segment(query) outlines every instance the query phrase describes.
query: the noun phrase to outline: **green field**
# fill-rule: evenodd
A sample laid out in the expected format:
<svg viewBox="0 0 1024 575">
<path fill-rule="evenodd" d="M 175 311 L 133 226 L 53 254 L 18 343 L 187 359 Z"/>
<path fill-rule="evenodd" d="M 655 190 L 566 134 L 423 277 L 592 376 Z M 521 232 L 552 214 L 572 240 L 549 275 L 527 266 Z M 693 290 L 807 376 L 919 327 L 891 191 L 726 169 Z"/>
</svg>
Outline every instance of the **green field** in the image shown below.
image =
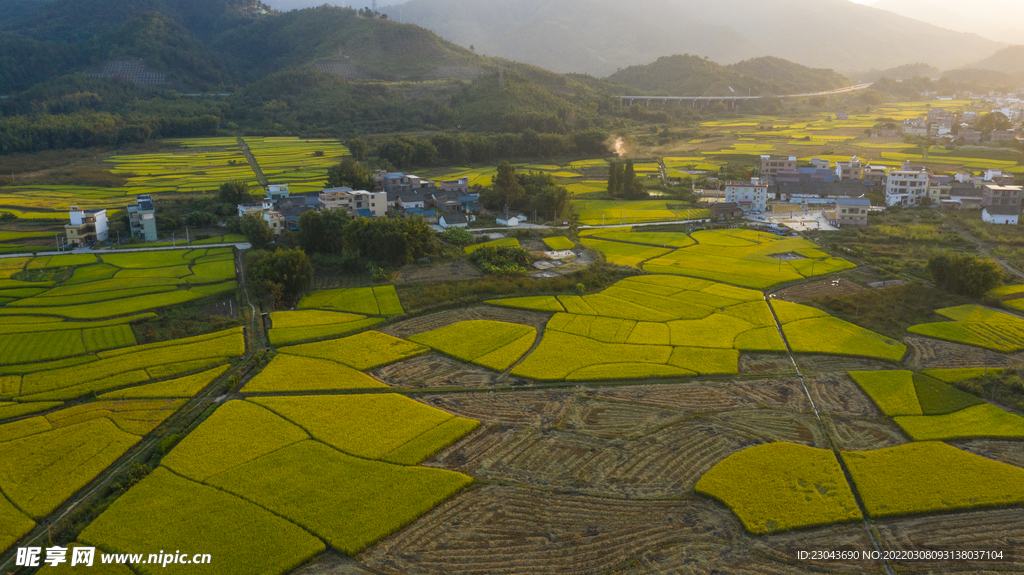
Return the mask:
<svg viewBox="0 0 1024 575">
<path fill-rule="evenodd" d="M 899 362 L 907 352 L 906 346 L 899 342 L 834 317 L 823 317 L 825 312 L 806 306 L 773 300 L 771 306 L 778 311 L 782 310 L 779 319 L 788 342 L 795 353 L 826 354 L 854 356 L 875 358 L 895 362 Z M 829 337 L 821 337 L 822 333 L 827 333 Z"/>
<path fill-rule="evenodd" d="M 354 313 L 373 316 L 378 315 L 387 316 L 404 314 L 403 309 L 394 286 L 390 285 L 370 288 L 354 288 L 333 290 L 317 291 L 304 298 L 297 307 L 304 310 L 320 309 Z"/>
<path fill-rule="evenodd" d="M 693 246 L 696 242 L 686 234 L 677 232 L 651 232 L 643 231 L 644 228 L 634 228 L 630 231 L 612 230 L 608 231 L 598 230 L 585 230 L 580 233 L 580 236 L 606 240 L 642 244 L 667 248 L 681 248 Z"/>
<path fill-rule="evenodd" d="M 543 239 L 544 243 L 552 250 L 558 251 L 571 250 L 576 248 L 575 243 L 567 237 L 561 236 L 554 236 Z"/>
<path fill-rule="evenodd" d="M 607 225 L 619 225 L 705 219 L 710 217 L 710 212 L 705 209 L 688 209 L 684 207 L 677 208 L 675 203 L 662 200 L 628 201 L 612 200 L 584 200 L 572 200 L 573 208 L 578 216 L 580 225 L 598 226 Z"/>
<path fill-rule="evenodd" d="M 274 327 L 268 331 L 271 345 L 277 346 L 341 336 L 370 327 L 384 321 L 383 318 L 368 318 L 362 315 L 320 310 L 304 310 L 300 311 L 284 311 L 271 313 L 271 320 Z"/>
<path fill-rule="evenodd" d="M 857 520 L 862 516 L 838 461 L 831 451 L 787 443 L 771 443 L 746 449 L 732 455 L 719 463 L 701 477 L 696 486 L 697 492 L 720 500 L 732 509 L 749 532 L 761 534 Z"/>
<path fill-rule="evenodd" d="M 495 247 L 493 248 L 508 247 L 521 248 L 520 244 L 516 238 L 503 238 L 501 239 L 475 244 L 464 248 L 465 253 L 470 254 L 480 249 L 487 247 Z"/>
<path fill-rule="evenodd" d="M 585 237 L 580 240 L 583 245 L 597 250 L 604 254 L 606 262 L 615 265 L 638 268 L 646 261 L 666 255 L 671 250 L 640 245 L 616 242 L 606 241 Z"/>
<path fill-rule="evenodd" d="M 387 388 L 387 386 L 363 373 L 342 364 L 327 360 L 310 358 L 283 353 L 278 355 L 255 377 L 242 390 L 247 393 L 308 391 Z"/>
<path fill-rule="evenodd" d="M 344 364 L 361 371 L 366 371 L 426 352 L 427 348 L 414 343 L 396 338 L 374 331 L 369 331 L 345 338 L 315 343 L 284 347 L 279 350 L 281 353 L 328 360 Z"/>
</svg>

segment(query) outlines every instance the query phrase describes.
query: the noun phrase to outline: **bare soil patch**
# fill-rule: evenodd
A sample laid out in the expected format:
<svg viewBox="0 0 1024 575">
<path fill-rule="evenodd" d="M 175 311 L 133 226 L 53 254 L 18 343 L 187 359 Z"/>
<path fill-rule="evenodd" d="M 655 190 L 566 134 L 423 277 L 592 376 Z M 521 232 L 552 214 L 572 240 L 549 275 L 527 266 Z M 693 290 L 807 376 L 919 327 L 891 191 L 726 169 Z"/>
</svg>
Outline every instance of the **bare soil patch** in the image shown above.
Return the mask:
<svg viewBox="0 0 1024 575">
<path fill-rule="evenodd" d="M 894 562 L 893 566 L 900 573 L 960 573 L 1019 572 L 1024 569 L 1024 555 L 1020 551 L 1020 541 L 1024 540 L 1024 524 L 1021 507 L 1007 509 L 951 513 L 875 522 L 883 545 L 886 549 L 911 551 L 924 549 L 947 550 L 998 550 L 1011 551 L 1012 559 L 1001 561 L 930 561 Z"/>
<path fill-rule="evenodd" d="M 836 373 L 815 376 L 807 378 L 808 387 L 820 412 L 859 418 L 878 419 L 884 416 L 871 399 L 859 386 L 855 381 L 845 373 Z"/>
<path fill-rule="evenodd" d="M 1024 365 L 1024 353 L 1006 354 L 971 346 L 929 338 L 908 335 L 904 340 L 911 351 L 909 358 L 905 362 L 908 368 L 916 370 L 950 368 L 973 367 L 1000 367 Z"/>
<path fill-rule="evenodd" d="M 379 380 L 392 387 L 412 389 L 427 388 L 475 388 L 505 386 L 526 386 L 526 382 L 517 378 L 502 375 L 484 368 L 465 363 L 439 353 L 428 353 L 377 369 L 369 373 Z"/>
<path fill-rule="evenodd" d="M 846 278 L 836 278 L 828 280 L 817 281 L 786 288 L 773 293 L 775 299 L 791 302 L 798 303 L 822 297 L 835 297 L 854 294 L 864 290 L 863 287 Z"/>
<path fill-rule="evenodd" d="M 980 440 L 965 440 L 948 442 L 958 448 L 972 452 L 982 456 L 1015 466 L 1024 468 L 1024 442 L 1020 441 L 978 439 Z"/>
</svg>

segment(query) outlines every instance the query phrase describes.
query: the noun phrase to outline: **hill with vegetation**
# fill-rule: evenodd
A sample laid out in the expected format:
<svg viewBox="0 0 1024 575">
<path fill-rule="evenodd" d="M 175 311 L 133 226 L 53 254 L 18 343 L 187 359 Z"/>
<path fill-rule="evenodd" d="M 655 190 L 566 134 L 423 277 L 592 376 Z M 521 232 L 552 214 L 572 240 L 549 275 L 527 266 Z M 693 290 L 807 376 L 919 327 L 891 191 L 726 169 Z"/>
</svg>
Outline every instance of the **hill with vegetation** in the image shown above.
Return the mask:
<svg viewBox="0 0 1024 575">
<path fill-rule="evenodd" d="M 970 68 L 1000 72 L 1017 77 L 1024 78 L 1024 45 L 1016 45 L 1003 49 L 992 56 L 971 65 Z"/>
<path fill-rule="evenodd" d="M 816 92 L 843 87 L 852 84 L 849 79 L 831 70 L 807 68 L 778 58 L 766 57 L 749 60 L 728 66 L 723 66 L 702 57 L 690 55 L 675 55 L 661 58 L 650 64 L 629 67 L 607 77 L 610 82 L 634 88 L 651 95 L 696 96 L 761 95 L 781 95 Z"/>
</svg>

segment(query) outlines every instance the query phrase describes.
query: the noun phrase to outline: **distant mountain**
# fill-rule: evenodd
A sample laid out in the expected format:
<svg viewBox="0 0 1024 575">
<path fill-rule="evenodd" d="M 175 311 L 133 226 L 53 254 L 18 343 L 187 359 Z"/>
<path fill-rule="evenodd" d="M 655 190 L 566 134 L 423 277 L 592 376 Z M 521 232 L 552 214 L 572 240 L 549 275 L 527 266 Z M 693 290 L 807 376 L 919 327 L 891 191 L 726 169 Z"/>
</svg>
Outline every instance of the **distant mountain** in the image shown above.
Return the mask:
<svg viewBox="0 0 1024 575">
<path fill-rule="evenodd" d="M 893 80 L 901 80 L 918 77 L 933 78 L 937 78 L 941 76 L 941 71 L 936 67 L 920 63 L 899 66 L 882 70 L 875 69 L 864 72 L 851 73 L 850 76 L 859 82 L 874 82 L 882 78 L 887 78 Z"/>
<path fill-rule="evenodd" d="M 921 62 L 944 69 L 960 67 L 990 56 L 1004 46 L 979 36 L 955 32 L 846 0 L 641 0 L 626 3 L 609 0 L 411 0 L 402 5 L 386 7 L 389 17 L 419 24 L 464 47 L 473 46 L 478 53 L 501 56 L 561 72 L 578 72 L 605 76 L 632 65 L 649 63 L 665 55 L 690 53 L 725 64 L 770 55 L 811 67 L 844 70 L 885 69 L 897 62 Z"/>
<path fill-rule="evenodd" d="M 1024 78 L 1024 46 L 1018 45 L 1002 50 L 989 58 L 975 63 L 969 66 L 971 68 L 1001 72 L 1020 78 Z M 1024 42 L 1024 36 L 1020 39 Z"/>
<path fill-rule="evenodd" d="M 632 66 L 617 72 L 607 78 L 611 82 L 635 88 L 651 95 L 702 96 L 755 95 L 783 95 L 824 91 L 851 85 L 853 81 L 831 70 L 807 68 L 778 58 L 766 57 L 749 60 L 728 66 L 723 66 L 698 56 L 684 55 L 675 55 L 661 58 L 648 65 Z"/>
<path fill-rule="evenodd" d="M 960 0 L 879 0 L 871 4 L 872 7 L 932 24 L 939 27 L 961 32 L 972 33 L 998 42 L 1019 43 L 1024 37 L 1024 4 L 1018 0 L 974 0 L 967 2 Z"/>
</svg>

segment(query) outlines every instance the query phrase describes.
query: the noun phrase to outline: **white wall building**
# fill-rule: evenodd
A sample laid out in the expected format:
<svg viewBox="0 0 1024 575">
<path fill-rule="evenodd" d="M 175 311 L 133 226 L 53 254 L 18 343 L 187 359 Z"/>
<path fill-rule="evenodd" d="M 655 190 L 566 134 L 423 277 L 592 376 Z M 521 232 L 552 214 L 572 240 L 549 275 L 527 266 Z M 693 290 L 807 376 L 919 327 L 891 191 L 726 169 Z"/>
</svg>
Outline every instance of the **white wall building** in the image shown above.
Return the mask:
<svg viewBox="0 0 1024 575">
<path fill-rule="evenodd" d="M 930 176 L 926 168 L 904 166 L 902 169 L 889 171 L 886 189 L 886 203 L 890 206 L 901 205 L 907 207 L 920 205 L 921 199 L 927 195 Z"/>
<path fill-rule="evenodd" d="M 768 185 L 761 185 L 755 178 L 751 183 L 735 182 L 726 183 L 725 194 L 725 203 L 736 202 L 746 213 L 755 212 L 763 212 L 767 210 L 768 194 Z"/>
<path fill-rule="evenodd" d="M 1019 218 L 1019 208 L 1007 206 L 989 206 L 982 209 L 982 219 L 984 222 L 1004 225 L 1017 225 Z"/>
</svg>

